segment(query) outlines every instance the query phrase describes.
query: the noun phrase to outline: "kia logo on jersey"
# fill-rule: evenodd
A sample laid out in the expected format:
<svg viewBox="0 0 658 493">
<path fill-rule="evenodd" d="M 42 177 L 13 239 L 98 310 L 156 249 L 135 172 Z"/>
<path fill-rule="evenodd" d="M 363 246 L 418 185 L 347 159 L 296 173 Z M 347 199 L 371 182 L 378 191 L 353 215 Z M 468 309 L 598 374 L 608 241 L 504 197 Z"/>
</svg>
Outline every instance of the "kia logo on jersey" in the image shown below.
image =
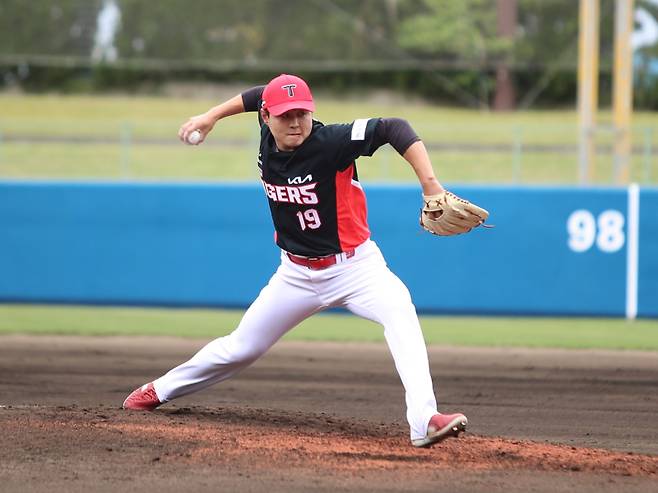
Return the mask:
<svg viewBox="0 0 658 493">
<path fill-rule="evenodd" d="M 311 182 L 312 180 L 312 176 L 313 175 L 309 174 L 307 176 L 303 178 L 299 176 L 292 178 L 288 178 L 288 183 L 291 184 L 302 184 L 306 182 Z"/>
<path fill-rule="evenodd" d="M 298 86 L 295 84 L 288 84 L 280 87 L 283 88 L 281 89 L 287 90 L 288 96 L 292 98 L 293 96 L 294 98 L 294 89 Z"/>
</svg>

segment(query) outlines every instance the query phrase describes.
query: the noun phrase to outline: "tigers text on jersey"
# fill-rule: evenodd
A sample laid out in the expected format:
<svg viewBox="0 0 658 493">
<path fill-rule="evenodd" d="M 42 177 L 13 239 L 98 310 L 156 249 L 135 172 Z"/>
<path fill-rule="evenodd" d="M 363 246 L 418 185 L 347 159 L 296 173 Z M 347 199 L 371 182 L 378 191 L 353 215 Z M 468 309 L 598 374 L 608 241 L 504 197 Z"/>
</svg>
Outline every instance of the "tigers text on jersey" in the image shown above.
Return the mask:
<svg viewBox="0 0 658 493">
<path fill-rule="evenodd" d="M 356 165 L 356 157 L 373 155 L 378 146 L 374 141 L 375 130 L 379 119 L 362 119 L 349 124 L 324 125 L 314 120 L 311 134 L 295 151 L 279 151 L 267 125 L 262 124 L 259 160 L 262 182 L 269 204 L 276 232 L 276 244 L 292 254 L 312 257 L 330 255 L 353 249 L 369 238 L 365 195 L 358 180 Z"/>
</svg>

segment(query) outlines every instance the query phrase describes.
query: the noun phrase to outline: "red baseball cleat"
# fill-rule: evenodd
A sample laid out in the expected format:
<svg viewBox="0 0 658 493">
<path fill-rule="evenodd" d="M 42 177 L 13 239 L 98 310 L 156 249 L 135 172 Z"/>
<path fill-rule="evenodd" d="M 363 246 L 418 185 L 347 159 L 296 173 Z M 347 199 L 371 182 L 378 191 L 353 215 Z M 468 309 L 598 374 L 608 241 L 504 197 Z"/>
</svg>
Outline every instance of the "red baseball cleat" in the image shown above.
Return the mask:
<svg viewBox="0 0 658 493">
<path fill-rule="evenodd" d="M 133 391 L 125 400 L 123 404 L 123 409 L 131 410 L 152 411 L 162 404 L 157 395 L 154 388 L 153 383 L 147 383 Z"/>
<path fill-rule="evenodd" d="M 439 414 L 434 415 L 430 420 L 426 436 L 424 438 L 412 440 L 412 444 L 417 447 L 425 447 L 443 440 L 449 437 L 458 436 L 460 432 L 465 432 L 466 426 L 468 422 L 467 418 L 461 413 L 447 415 Z"/>
</svg>

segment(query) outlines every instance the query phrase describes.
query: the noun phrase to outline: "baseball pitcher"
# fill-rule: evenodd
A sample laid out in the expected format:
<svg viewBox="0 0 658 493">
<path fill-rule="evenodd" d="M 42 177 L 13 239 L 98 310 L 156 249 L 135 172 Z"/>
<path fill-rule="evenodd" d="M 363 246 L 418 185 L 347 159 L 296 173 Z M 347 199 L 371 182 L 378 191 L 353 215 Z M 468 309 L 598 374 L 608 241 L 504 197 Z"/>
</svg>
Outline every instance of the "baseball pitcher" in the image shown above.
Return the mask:
<svg viewBox="0 0 658 493">
<path fill-rule="evenodd" d="M 356 160 L 362 156 L 371 156 L 381 145 L 390 144 L 413 168 L 422 188 L 421 226 L 432 234 L 447 236 L 465 233 L 484 223 L 488 216 L 487 211 L 445 190 L 434 174 L 430 159 L 423 143 L 405 120 L 396 118 L 365 118 L 346 124 L 325 125 L 313 119 L 315 106 L 311 91 L 304 79 L 283 73 L 264 86 L 252 88 L 187 121 L 179 129 L 179 138 L 187 144 L 200 145 L 219 120 L 244 112 L 257 112 L 261 129 L 258 162 L 264 192 L 267 197 L 275 230 L 275 242 L 281 250 L 281 264 L 231 334 L 211 341 L 189 360 L 157 379 L 138 388 L 126 398 L 123 408 L 134 410 L 153 410 L 164 403 L 230 378 L 258 359 L 283 335 L 308 317 L 330 307 L 342 307 L 357 315 L 381 324 L 398 372 L 404 387 L 411 442 L 416 447 L 427 446 L 466 430 L 467 419 L 462 413 L 442 414 L 438 412 L 423 335 L 408 289 L 389 269 L 377 245 L 370 237 L 366 209 L 366 197 L 359 181 Z"/>
</svg>

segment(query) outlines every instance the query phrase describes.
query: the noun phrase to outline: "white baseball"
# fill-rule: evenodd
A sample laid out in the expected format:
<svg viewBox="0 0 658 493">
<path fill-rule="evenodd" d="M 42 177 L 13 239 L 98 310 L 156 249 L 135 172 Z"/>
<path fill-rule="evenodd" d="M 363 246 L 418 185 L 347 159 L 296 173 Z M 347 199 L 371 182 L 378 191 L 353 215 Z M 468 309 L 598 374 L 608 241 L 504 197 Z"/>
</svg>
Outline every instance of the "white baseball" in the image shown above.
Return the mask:
<svg viewBox="0 0 658 493">
<path fill-rule="evenodd" d="M 187 137 L 187 142 L 192 145 L 195 145 L 199 143 L 202 137 L 201 131 L 197 130 L 192 131 Z"/>
</svg>

